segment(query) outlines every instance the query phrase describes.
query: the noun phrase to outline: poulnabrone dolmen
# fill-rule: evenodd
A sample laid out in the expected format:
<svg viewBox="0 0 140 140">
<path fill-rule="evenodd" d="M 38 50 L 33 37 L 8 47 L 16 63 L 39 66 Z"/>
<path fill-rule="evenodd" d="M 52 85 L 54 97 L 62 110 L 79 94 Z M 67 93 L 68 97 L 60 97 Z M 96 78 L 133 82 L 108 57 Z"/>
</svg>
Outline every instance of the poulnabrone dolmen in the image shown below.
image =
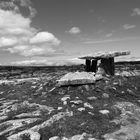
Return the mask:
<svg viewBox="0 0 140 140">
<path fill-rule="evenodd" d="M 115 75 L 115 69 L 114 58 L 119 56 L 128 55 L 131 53 L 128 51 L 124 51 L 126 52 L 113 52 L 105 53 L 94 55 L 90 55 L 79 57 L 79 59 L 85 59 L 85 72 L 72 72 L 68 73 L 65 75 L 59 80 L 58 81 L 58 86 L 66 86 L 75 85 L 88 84 L 92 84 L 99 80 L 103 78 L 103 76 L 107 75 L 111 76 Z M 97 62 L 101 61 L 100 62 L 100 63 Z"/>
<path fill-rule="evenodd" d="M 119 56 L 128 55 L 131 53 L 128 51 L 124 51 L 126 52 L 112 52 L 99 54 L 95 55 L 91 55 L 80 57 L 78 58 L 81 59 L 85 59 L 86 69 L 85 67 L 86 72 L 94 72 L 96 73 L 99 67 L 99 70 L 101 67 L 103 71 L 104 70 L 105 73 L 109 75 L 114 75 L 115 73 L 115 69 L 114 58 Z M 97 68 L 98 60 L 100 60 L 100 63 L 98 67 Z"/>
</svg>

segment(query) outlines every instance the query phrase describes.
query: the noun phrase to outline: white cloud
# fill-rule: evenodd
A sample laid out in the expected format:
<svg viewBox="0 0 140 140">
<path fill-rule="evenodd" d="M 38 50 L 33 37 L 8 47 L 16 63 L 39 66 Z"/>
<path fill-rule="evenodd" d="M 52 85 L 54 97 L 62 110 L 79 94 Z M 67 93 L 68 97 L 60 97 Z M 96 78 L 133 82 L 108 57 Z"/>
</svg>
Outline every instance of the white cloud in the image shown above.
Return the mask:
<svg viewBox="0 0 140 140">
<path fill-rule="evenodd" d="M 81 31 L 79 27 L 72 27 L 68 32 L 71 34 L 79 34 Z"/>
<path fill-rule="evenodd" d="M 136 25 L 132 25 L 127 24 L 123 25 L 123 28 L 126 30 L 131 29 L 136 27 Z"/>
<path fill-rule="evenodd" d="M 121 40 L 117 39 L 107 39 L 105 40 L 95 40 L 85 41 L 84 44 L 97 44 L 108 43 L 118 41 L 122 40 L 120 39 Z"/>
<path fill-rule="evenodd" d="M 49 59 L 49 61 L 45 59 L 40 59 L 42 60 L 29 60 L 17 61 L 10 63 L 13 65 L 40 65 L 55 66 L 70 65 L 74 65 L 83 64 L 81 63 L 83 62 L 72 59 L 66 60 L 64 61 L 60 60 L 56 62 L 57 61 L 53 62 L 55 61 L 50 61 Z"/>
<path fill-rule="evenodd" d="M 17 44 L 18 42 L 19 41 L 15 38 L 9 38 L 1 37 L 0 40 L 0 47 L 7 46 L 5 47 L 10 46 L 12 46 Z"/>
<path fill-rule="evenodd" d="M 59 45 L 60 44 L 60 40 L 57 39 L 52 33 L 46 32 L 40 32 L 38 33 L 34 36 L 34 37 L 30 39 L 30 43 L 32 44 L 41 43 L 45 43 L 45 42 L 49 43 L 53 45 Z"/>
<path fill-rule="evenodd" d="M 46 31 L 44 32 L 38 32 L 38 30 L 37 29 L 32 27 L 31 24 L 32 21 L 30 17 L 26 17 L 26 18 L 18 12 L 16 12 L 13 10 L 6 10 L 0 9 L 0 46 L 4 51 L 8 51 L 11 53 L 17 53 L 24 56 L 47 55 L 50 56 L 52 55 L 59 54 L 60 49 L 56 47 L 62 42 L 53 35 L 53 34 Z M 22 6 L 27 6 L 26 3 L 22 3 Z M 20 1 L 18 0 L 12 0 L 15 1 Z M 27 0 L 26 0 L 27 2 L 29 1 Z"/>
<path fill-rule="evenodd" d="M 86 44 L 99 44 L 108 43 L 120 41 L 131 40 L 136 39 L 140 39 L 140 36 L 135 36 L 137 37 L 133 37 L 119 38 L 115 38 L 102 40 L 89 40 L 82 43 Z"/>
<path fill-rule="evenodd" d="M 14 11 L 7 11 L 0 9 L 0 28 L 18 28 L 16 27 L 21 28 L 26 28 L 26 29 L 30 28 L 30 26 L 31 20 L 28 18 L 24 18 L 21 14 L 13 12 Z"/>
<path fill-rule="evenodd" d="M 140 16 L 140 8 L 134 8 L 132 12 L 131 16 Z"/>
<path fill-rule="evenodd" d="M 43 43 L 41 44 L 36 44 L 38 45 L 34 44 L 33 45 L 31 44 L 23 45 L 15 46 L 11 48 L 9 48 L 6 50 L 12 53 L 17 53 L 24 56 L 48 56 L 57 55 L 58 53 L 57 48 L 53 48 L 53 47 L 47 44 L 43 44 Z"/>
<path fill-rule="evenodd" d="M 109 33 L 105 35 L 107 37 L 111 37 L 113 34 L 114 33 Z"/>
</svg>

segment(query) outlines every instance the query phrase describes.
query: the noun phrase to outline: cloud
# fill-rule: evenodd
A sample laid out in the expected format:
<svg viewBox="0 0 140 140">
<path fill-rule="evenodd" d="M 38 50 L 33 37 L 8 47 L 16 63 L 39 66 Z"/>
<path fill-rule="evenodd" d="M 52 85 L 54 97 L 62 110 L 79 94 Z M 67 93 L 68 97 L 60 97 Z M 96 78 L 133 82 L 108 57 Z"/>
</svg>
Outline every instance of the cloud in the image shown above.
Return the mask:
<svg viewBox="0 0 140 140">
<path fill-rule="evenodd" d="M 16 46 L 11 48 L 5 49 L 8 51 L 12 53 L 17 53 L 19 54 L 27 57 L 28 56 L 51 56 L 56 55 L 60 54 L 59 55 L 63 53 L 63 52 L 56 49 L 52 48 L 52 46 L 47 46 L 43 44 L 41 45 L 26 45 Z"/>
<path fill-rule="evenodd" d="M 111 37 L 113 34 L 114 33 L 109 33 L 105 35 L 107 37 Z"/>
<path fill-rule="evenodd" d="M 8 51 L 11 53 L 16 53 L 25 56 L 32 56 L 43 55 L 50 56 L 55 55 L 62 54 L 62 51 L 57 47 L 60 43 L 61 41 L 54 36 L 53 34 L 46 31 L 40 32 L 35 28 L 31 26 L 32 19 L 29 15 L 29 17 L 25 17 L 20 13 L 15 11 L 14 8 L 6 10 L 0 7 L 0 46 L 4 51 Z M 20 5 L 26 7 L 31 5 L 29 0 L 14 0 L 11 2 L 20 2 Z"/>
<path fill-rule="evenodd" d="M 131 29 L 136 27 L 136 25 L 132 25 L 127 24 L 123 25 L 123 28 L 126 30 Z"/>
<path fill-rule="evenodd" d="M 0 47 L 7 46 L 12 46 L 17 44 L 18 42 L 16 38 L 9 38 L 1 37 L 0 40 Z"/>
<path fill-rule="evenodd" d="M 69 59 L 64 61 L 63 59 L 63 61 L 61 60 L 53 62 L 55 61 L 49 61 L 45 59 L 37 60 L 29 60 L 17 61 L 10 63 L 13 65 L 25 65 L 23 66 L 27 65 L 25 66 L 34 65 L 38 66 L 37 65 L 39 66 L 43 65 L 52 66 L 56 66 L 71 65 L 78 65 L 83 63 L 83 61 L 79 60 L 78 60 L 74 58 L 75 59 Z"/>
<path fill-rule="evenodd" d="M 26 10 L 27 11 L 28 9 L 28 17 L 32 18 L 33 17 L 35 16 L 37 12 L 35 8 L 32 7 L 32 3 L 31 0 L 8 0 L 10 1 L 1 0 L 0 4 L 0 8 L 4 10 L 12 10 L 12 11 L 20 13 L 21 12 L 19 6 Z"/>
<path fill-rule="evenodd" d="M 140 16 L 140 8 L 134 8 L 132 12 L 131 16 Z"/>
<path fill-rule="evenodd" d="M 71 34 L 79 34 L 81 31 L 79 27 L 72 27 L 68 32 Z"/>
<path fill-rule="evenodd" d="M 137 37 L 133 37 L 119 38 L 108 39 L 102 40 L 91 40 L 83 42 L 85 44 L 98 44 L 109 43 L 113 42 L 122 41 L 134 39 L 140 39 L 140 36 L 135 36 Z"/>
<path fill-rule="evenodd" d="M 45 42 L 49 43 L 53 45 L 59 45 L 60 44 L 60 40 L 57 39 L 52 33 L 46 32 L 40 32 L 38 33 L 34 36 L 34 37 L 30 39 L 30 43 L 32 44 L 41 43 L 45 43 Z"/>
<path fill-rule="evenodd" d="M 31 20 L 28 18 L 24 18 L 21 14 L 13 12 L 14 11 L 7 11 L 0 9 L 0 29 L 4 28 L 8 29 L 6 28 L 24 28 L 29 29 L 30 27 Z"/>
<path fill-rule="evenodd" d="M 104 40 L 97 40 L 85 41 L 84 44 L 98 44 L 107 43 L 119 41 L 119 39 L 108 39 Z M 121 39 L 120 38 L 120 40 L 121 40 Z"/>
<path fill-rule="evenodd" d="M 18 6 L 11 1 L 11 2 L 6 1 L 2 1 L 1 3 L 0 1 L 0 8 L 4 10 L 11 10 L 17 12 L 19 12 L 19 10 Z"/>
</svg>

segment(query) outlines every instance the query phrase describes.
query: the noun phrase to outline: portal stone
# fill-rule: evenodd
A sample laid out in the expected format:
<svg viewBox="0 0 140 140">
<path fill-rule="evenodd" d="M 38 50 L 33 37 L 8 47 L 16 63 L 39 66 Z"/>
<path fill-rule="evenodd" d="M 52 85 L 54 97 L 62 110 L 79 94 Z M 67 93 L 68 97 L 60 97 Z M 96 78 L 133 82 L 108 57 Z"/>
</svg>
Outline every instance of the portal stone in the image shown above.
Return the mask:
<svg viewBox="0 0 140 140">
<path fill-rule="evenodd" d="M 91 69 L 92 72 L 96 73 L 97 69 L 97 60 L 92 60 Z"/>
<path fill-rule="evenodd" d="M 85 67 L 86 71 L 87 72 L 91 72 L 91 60 L 86 59 L 86 69 Z"/>
</svg>

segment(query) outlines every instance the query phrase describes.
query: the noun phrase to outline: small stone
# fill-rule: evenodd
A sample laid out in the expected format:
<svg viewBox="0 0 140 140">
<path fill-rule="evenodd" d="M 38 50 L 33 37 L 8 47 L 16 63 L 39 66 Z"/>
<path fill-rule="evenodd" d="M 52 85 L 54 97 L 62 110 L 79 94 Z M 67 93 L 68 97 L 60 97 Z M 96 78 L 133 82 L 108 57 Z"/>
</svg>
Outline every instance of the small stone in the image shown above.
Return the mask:
<svg viewBox="0 0 140 140">
<path fill-rule="evenodd" d="M 60 91 L 59 94 L 62 95 L 66 93 L 64 91 Z"/>
<path fill-rule="evenodd" d="M 67 99 L 71 99 L 70 98 L 69 96 L 63 96 L 65 97 L 61 98 L 61 102 L 62 100 L 63 102 L 67 100 Z"/>
<path fill-rule="evenodd" d="M 49 138 L 49 140 L 61 140 L 58 136 L 54 136 L 54 137 Z"/>
<path fill-rule="evenodd" d="M 61 97 L 61 101 L 62 101 L 64 105 L 67 105 L 67 100 L 71 98 L 70 97 L 68 94 L 66 97 L 65 95 L 62 99 Z"/>
<path fill-rule="evenodd" d="M 114 82 L 113 85 L 118 85 L 119 83 L 118 82 Z"/>
<path fill-rule="evenodd" d="M 91 115 L 93 115 L 91 116 L 96 115 L 94 113 L 90 112 L 87 113 Z"/>
<path fill-rule="evenodd" d="M 65 101 L 64 100 L 63 105 L 67 105 L 67 101 Z"/>
<path fill-rule="evenodd" d="M 81 111 L 85 111 L 85 108 L 81 107 L 82 108 L 78 108 L 77 110 L 83 112 Z"/>
<path fill-rule="evenodd" d="M 113 90 L 117 90 L 116 87 L 112 87 Z"/>
<path fill-rule="evenodd" d="M 31 86 L 31 88 L 35 89 L 37 86 Z"/>
<path fill-rule="evenodd" d="M 102 97 L 105 98 L 109 98 L 109 95 L 107 93 L 103 93 Z"/>
<path fill-rule="evenodd" d="M 87 108 L 93 109 L 93 106 L 90 104 L 86 102 L 85 104 L 84 102 L 84 107 L 89 107 Z"/>
<path fill-rule="evenodd" d="M 42 96 L 46 95 L 46 92 L 42 92 Z"/>
<path fill-rule="evenodd" d="M 86 140 L 92 137 L 92 135 L 85 133 L 84 133 L 80 135 L 74 135 L 74 136 L 69 139 L 71 140 Z"/>
<path fill-rule="evenodd" d="M 103 114 L 108 114 L 110 112 L 107 110 L 100 110 L 99 112 Z"/>
<path fill-rule="evenodd" d="M 35 91 L 37 92 L 41 92 L 39 91 L 43 90 L 43 87 L 38 87 L 40 88 Z"/>
<path fill-rule="evenodd" d="M 76 100 L 75 101 L 71 101 L 69 102 L 76 104 L 80 104 L 84 102 L 81 100 Z"/>
<path fill-rule="evenodd" d="M 94 96 L 91 97 L 87 97 L 88 100 L 96 100 L 98 98 Z"/>
<path fill-rule="evenodd" d="M 57 110 L 62 110 L 64 108 L 62 107 L 58 107 Z"/>
</svg>

